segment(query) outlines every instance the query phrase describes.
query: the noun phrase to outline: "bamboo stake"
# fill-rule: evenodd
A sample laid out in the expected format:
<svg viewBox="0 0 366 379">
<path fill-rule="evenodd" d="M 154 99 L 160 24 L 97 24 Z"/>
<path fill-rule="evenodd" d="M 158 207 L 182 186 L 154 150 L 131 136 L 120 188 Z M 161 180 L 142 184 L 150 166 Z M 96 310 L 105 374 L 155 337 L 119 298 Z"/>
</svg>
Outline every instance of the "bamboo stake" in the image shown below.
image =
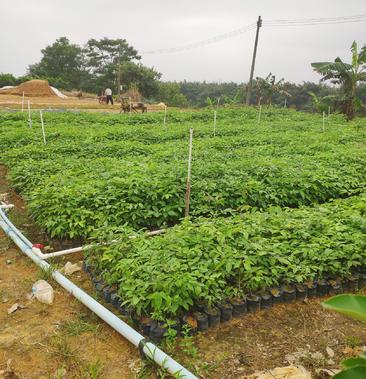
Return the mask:
<svg viewBox="0 0 366 379">
<path fill-rule="evenodd" d="M 215 109 L 214 114 L 214 138 L 216 135 L 216 130 L 217 116 L 217 112 Z"/>
<path fill-rule="evenodd" d="M 31 112 L 30 104 L 30 100 L 28 100 L 28 120 L 29 126 L 31 129 L 32 125 Z"/>
<path fill-rule="evenodd" d="M 24 90 L 22 93 L 22 103 L 21 112 L 24 112 Z"/>
<path fill-rule="evenodd" d="M 258 123 L 260 123 L 261 119 L 262 105 L 260 105 L 259 110 L 258 119 Z"/>
<path fill-rule="evenodd" d="M 42 130 L 44 144 L 46 144 L 46 138 L 44 124 L 42 110 L 40 110 L 40 115 Z"/>
<path fill-rule="evenodd" d="M 189 216 L 190 199 L 191 185 L 191 170 L 192 154 L 193 134 L 193 130 L 191 127 L 190 132 L 189 144 L 188 165 L 187 180 L 186 185 L 185 206 L 185 217 L 188 218 Z"/>
<path fill-rule="evenodd" d="M 328 115 L 327 120 L 329 124 L 330 112 L 330 106 L 328 106 Z"/>
</svg>

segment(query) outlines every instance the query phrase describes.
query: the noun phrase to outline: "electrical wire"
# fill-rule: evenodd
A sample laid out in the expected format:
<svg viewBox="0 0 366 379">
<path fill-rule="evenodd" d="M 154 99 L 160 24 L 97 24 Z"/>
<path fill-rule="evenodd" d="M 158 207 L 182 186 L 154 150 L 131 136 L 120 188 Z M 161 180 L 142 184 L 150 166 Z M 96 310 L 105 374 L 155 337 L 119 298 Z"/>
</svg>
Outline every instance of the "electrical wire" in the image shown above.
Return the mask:
<svg viewBox="0 0 366 379">
<path fill-rule="evenodd" d="M 315 18 L 293 19 L 276 19 L 265 21 L 262 20 L 264 27 L 286 27 L 309 26 L 339 24 L 365 22 L 366 20 L 366 14 L 360 14 L 358 15 L 331 17 Z M 140 52 L 145 55 L 150 54 L 160 54 L 175 53 L 193 49 L 203 47 L 207 45 L 212 44 L 241 35 L 257 28 L 257 22 L 238 29 L 197 42 L 175 47 L 145 51 Z"/>
<path fill-rule="evenodd" d="M 306 26 L 323 25 L 338 24 L 351 23 L 362 22 L 366 21 L 366 15 L 357 15 L 353 16 L 345 16 L 339 17 L 319 18 L 300 19 L 286 20 L 269 20 L 265 22 L 265 26 Z"/>
<path fill-rule="evenodd" d="M 254 23 L 238 29 L 237 29 L 227 33 L 215 36 L 211 38 L 200 41 L 193 43 L 177 47 L 161 49 L 146 51 L 142 51 L 141 54 L 155 54 L 174 53 L 201 47 L 234 37 L 243 34 L 252 30 L 256 29 L 256 23 Z"/>
</svg>

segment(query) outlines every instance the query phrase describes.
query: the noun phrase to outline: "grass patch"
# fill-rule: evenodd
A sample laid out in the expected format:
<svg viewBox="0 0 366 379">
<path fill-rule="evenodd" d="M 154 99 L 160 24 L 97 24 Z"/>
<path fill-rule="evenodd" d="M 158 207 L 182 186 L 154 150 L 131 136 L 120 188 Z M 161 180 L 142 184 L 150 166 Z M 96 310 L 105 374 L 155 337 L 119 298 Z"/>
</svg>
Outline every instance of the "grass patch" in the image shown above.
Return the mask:
<svg viewBox="0 0 366 379">
<path fill-rule="evenodd" d="M 90 322 L 85 314 L 80 314 L 77 319 L 73 320 L 65 321 L 65 322 L 61 324 L 61 331 L 67 335 L 68 336 L 77 336 L 86 333 L 92 333 L 96 334 L 99 329 L 99 324 L 95 324 Z"/>
</svg>

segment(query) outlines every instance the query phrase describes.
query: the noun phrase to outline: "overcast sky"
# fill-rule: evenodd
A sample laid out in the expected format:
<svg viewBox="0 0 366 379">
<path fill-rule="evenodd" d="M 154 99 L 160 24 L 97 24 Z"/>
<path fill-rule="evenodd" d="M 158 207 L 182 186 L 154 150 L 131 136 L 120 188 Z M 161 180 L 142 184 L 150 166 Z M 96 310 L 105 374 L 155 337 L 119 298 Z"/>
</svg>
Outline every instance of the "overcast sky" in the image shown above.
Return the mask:
<svg viewBox="0 0 366 379">
<path fill-rule="evenodd" d="M 346 24 L 291 27 L 266 27 L 266 20 L 331 17 L 366 14 L 366 0 L 309 0 L 305 1 L 283 0 L 258 0 L 254 1 L 236 0 L 142 0 L 136 1 L 112 0 L 0 0 L 0 72 L 8 72 L 18 75 L 24 74 L 28 65 L 41 59 L 40 50 L 60 36 L 67 36 L 73 43 L 83 44 L 90 38 L 124 38 L 139 51 L 176 47 L 213 37 L 256 22 L 258 15 L 262 16 L 264 23 L 260 33 L 255 75 L 266 76 L 270 71 L 290 81 L 318 80 L 318 76 L 312 72 L 309 62 L 331 60 L 338 56 L 349 60 L 349 47 L 354 39 L 361 45 L 366 44 L 366 22 Z M 142 64 L 153 66 L 163 74 L 163 80 L 233 81 L 242 82 L 248 79 L 255 34 L 254 30 L 244 34 L 196 49 L 167 54 L 142 54 Z"/>
</svg>

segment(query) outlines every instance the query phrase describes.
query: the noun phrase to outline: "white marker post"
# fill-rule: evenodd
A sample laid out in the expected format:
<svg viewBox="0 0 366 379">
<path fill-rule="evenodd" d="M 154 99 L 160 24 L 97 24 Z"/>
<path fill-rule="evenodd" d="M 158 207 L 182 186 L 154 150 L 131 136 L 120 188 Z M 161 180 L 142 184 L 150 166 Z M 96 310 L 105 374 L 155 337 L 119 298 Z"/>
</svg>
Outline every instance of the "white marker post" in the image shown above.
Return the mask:
<svg viewBox="0 0 366 379">
<path fill-rule="evenodd" d="M 167 107 L 165 104 L 164 117 L 163 123 L 164 127 L 166 126 L 167 112 Z"/>
<path fill-rule="evenodd" d="M 323 121 L 322 125 L 323 129 L 323 132 L 325 132 L 325 113 L 323 110 Z"/>
<path fill-rule="evenodd" d="M 30 100 L 28 100 L 28 120 L 29 126 L 31 129 L 32 125 L 31 113 L 30 104 Z"/>
<path fill-rule="evenodd" d="M 42 110 L 40 110 L 40 117 L 42 129 L 43 138 L 44 144 L 46 144 L 46 140 L 45 131 L 43 117 Z"/>
<path fill-rule="evenodd" d="M 262 105 L 260 105 L 259 110 L 258 119 L 258 123 L 260 123 L 261 119 Z"/>
<path fill-rule="evenodd" d="M 193 134 L 193 130 L 191 127 L 190 132 L 189 146 L 188 165 L 187 179 L 186 186 L 185 205 L 185 217 L 188 218 L 189 216 L 190 199 L 191 185 L 191 170 L 192 154 Z"/>
<path fill-rule="evenodd" d="M 24 90 L 22 93 L 22 103 L 21 112 L 24 112 Z"/>
<path fill-rule="evenodd" d="M 329 124 L 330 112 L 330 106 L 328 106 L 328 115 L 327 120 Z"/>
<path fill-rule="evenodd" d="M 287 98 L 285 98 L 284 104 L 284 108 L 287 108 Z"/>
<path fill-rule="evenodd" d="M 214 114 L 214 138 L 216 135 L 216 130 L 217 116 L 217 112 L 215 109 Z"/>
<path fill-rule="evenodd" d="M 129 117 L 131 117 L 132 111 L 132 105 L 131 98 L 129 98 Z"/>
</svg>

